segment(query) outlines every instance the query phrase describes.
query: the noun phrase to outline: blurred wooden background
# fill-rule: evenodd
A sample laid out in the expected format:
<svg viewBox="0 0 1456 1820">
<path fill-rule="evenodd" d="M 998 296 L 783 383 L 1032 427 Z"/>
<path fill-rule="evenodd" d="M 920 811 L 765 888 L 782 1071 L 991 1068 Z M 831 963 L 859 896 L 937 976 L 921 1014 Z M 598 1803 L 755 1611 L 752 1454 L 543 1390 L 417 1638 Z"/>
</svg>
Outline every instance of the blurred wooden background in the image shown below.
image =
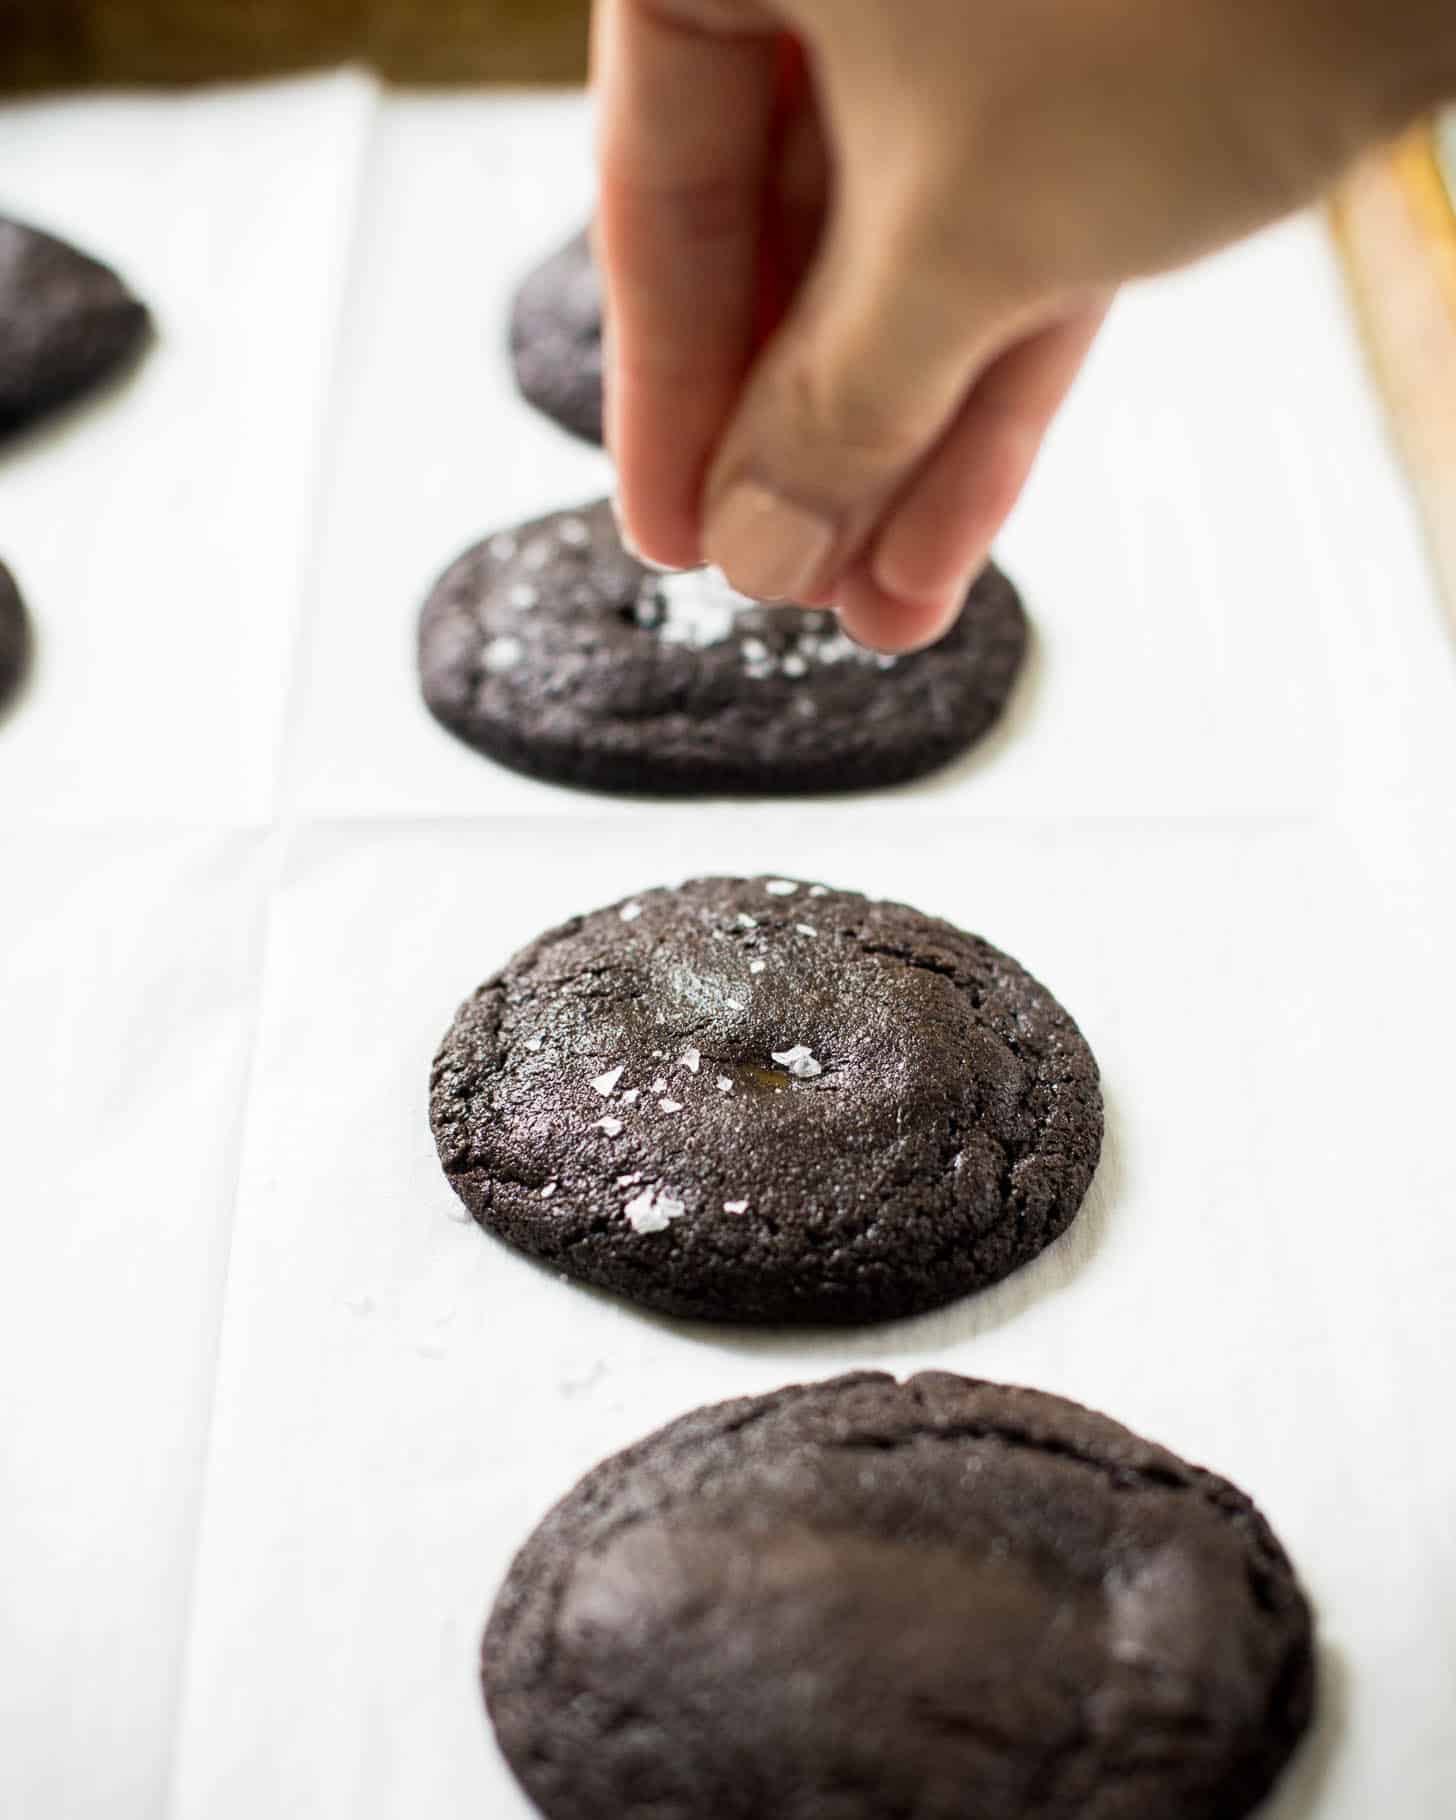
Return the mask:
<svg viewBox="0 0 1456 1820">
<path fill-rule="evenodd" d="M 258 76 L 348 61 L 366 61 L 396 81 L 425 83 L 560 82 L 581 80 L 585 73 L 589 0 L 0 0 L 0 87 L 17 90 L 92 84 L 168 84 Z"/>
</svg>

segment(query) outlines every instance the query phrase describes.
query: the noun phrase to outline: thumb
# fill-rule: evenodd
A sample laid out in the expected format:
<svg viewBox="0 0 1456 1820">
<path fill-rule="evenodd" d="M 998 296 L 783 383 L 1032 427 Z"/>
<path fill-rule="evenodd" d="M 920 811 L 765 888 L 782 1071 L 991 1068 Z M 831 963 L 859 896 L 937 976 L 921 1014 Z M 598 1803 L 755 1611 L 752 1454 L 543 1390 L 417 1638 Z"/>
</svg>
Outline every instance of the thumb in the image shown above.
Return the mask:
<svg viewBox="0 0 1456 1820">
<path fill-rule="evenodd" d="M 762 599 L 822 600 L 869 542 L 881 515 L 940 441 L 996 346 L 986 327 L 1006 312 L 978 308 L 962 277 L 952 280 L 900 209 L 888 216 L 901 227 L 878 234 L 837 217 L 791 310 L 756 360 L 708 474 L 703 496 L 702 545 L 706 559 L 720 567 L 739 591 Z"/>
</svg>

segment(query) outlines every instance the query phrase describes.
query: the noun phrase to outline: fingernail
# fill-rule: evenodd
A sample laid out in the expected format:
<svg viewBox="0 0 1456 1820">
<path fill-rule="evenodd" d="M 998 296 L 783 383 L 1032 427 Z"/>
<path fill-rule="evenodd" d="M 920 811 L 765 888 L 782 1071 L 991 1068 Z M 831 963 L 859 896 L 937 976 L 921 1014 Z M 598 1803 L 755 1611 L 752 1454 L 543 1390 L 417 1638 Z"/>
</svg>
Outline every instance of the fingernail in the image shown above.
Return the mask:
<svg viewBox="0 0 1456 1820">
<path fill-rule="evenodd" d="M 711 514 L 703 539 L 706 560 L 722 569 L 738 592 L 765 600 L 792 599 L 810 587 L 829 558 L 834 542 L 834 526 L 826 519 L 753 481 L 737 482 Z"/>
<path fill-rule="evenodd" d="M 647 557 L 637 548 L 626 526 L 618 496 L 615 492 L 609 496 L 609 504 L 620 542 L 627 555 L 644 568 L 654 573 L 665 574 L 673 572 L 669 566 L 660 564 Z"/>
</svg>

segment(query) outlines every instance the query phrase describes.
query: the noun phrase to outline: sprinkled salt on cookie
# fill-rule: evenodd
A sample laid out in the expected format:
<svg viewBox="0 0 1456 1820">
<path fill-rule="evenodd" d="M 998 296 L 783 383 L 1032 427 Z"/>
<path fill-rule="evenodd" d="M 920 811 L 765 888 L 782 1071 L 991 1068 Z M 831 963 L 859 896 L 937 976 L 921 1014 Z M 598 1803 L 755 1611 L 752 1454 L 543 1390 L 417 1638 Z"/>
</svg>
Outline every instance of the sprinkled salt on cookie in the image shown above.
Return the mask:
<svg viewBox="0 0 1456 1820">
<path fill-rule="evenodd" d="M 810 884 L 788 878 L 787 916 L 762 878 L 696 880 L 674 891 L 642 892 L 554 928 L 468 999 L 434 1066 L 430 1112 L 442 1163 L 457 1192 L 485 1227 L 573 1276 L 670 1314 L 751 1322 L 867 1321 L 918 1312 L 995 1281 L 1035 1255 L 1070 1222 L 1093 1173 L 1102 1129 L 1096 1067 L 1074 1023 L 1019 965 L 981 940 L 907 908 L 840 891 L 812 896 L 818 940 L 799 940 L 788 917 L 810 902 Z M 621 1216 L 626 1199 L 665 1190 L 692 1210 L 668 1244 L 644 1248 Z M 767 949 L 771 979 L 745 995 L 742 943 Z M 529 1183 L 562 1182 L 548 1212 Z M 726 1232 L 725 1201 L 752 1208 Z M 742 933 L 739 916 L 762 914 L 763 929 Z M 551 1064 L 524 1045 L 540 1035 Z M 619 1185 L 613 1164 L 644 1179 Z M 624 925 L 627 903 L 642 913 Z"/>
<path fill-rule="evenodd" d="M 968 747 L 999 715 L 1024 655 L 1026 624 L 1014 588 L 992 568 L 971 589 L 961 619 L 937 646 L 898 661 L 892 676 L 881 672 L 876 655 L 850 645 L 827 610 L 765 605 L 741 595 L 714 569 L 653 574 L 624 550 L 606 501 L 554 514 L 502 533 L 469 551 L 441 577 L 421 613 L 418 652 L 425 703 L 444 726 L 489 756 L 535 776 L 595 788 L 672 795 L 732 794 L 777 795 L 882 788 L 934 769 Z M 522 641 L 519 662 L 486 663 L 485 647 L 505 635 Z"/>
<path fill-rule="evenodd" d="M 687 1212 L 684 1202 L 650 1186 L 629 1202 L 624 1210 L 629 1223 L 637 1233 L 646 1235 L 666 1231 L 673 1221 L 682 1217 Z"/>
<path fill-rule="evenodd" d="M 485 647 L 482 656 L 483 669 L 492 674 L 500 674 L 513 669 L 519 664 L 524 654 L 525 647 L 518 638 L 506 635 L 491 640 Z"/>
</svg>

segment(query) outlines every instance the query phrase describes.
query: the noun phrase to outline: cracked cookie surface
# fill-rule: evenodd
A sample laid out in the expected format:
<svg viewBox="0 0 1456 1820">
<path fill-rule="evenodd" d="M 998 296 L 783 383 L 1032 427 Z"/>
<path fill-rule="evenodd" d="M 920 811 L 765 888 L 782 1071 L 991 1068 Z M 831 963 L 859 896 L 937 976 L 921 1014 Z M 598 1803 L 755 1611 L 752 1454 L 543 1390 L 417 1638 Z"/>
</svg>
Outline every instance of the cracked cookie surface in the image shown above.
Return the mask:
<svg viewBox="0 0 1456 1820">
<path fill-rule="evenodd" d="M 515 1559 L 486 1631 L 481 1662 L 486 1699 L 507 1761 L 548 1820 L 761 1820 L 1242 1820 L 1268 1792 L 1309 1721 L 1315 1687 L 1310 1613 L 1289 1561 L 1263 1518 L 1241 1491 L 1095 1413 L 1052 1396 L 930 1372 L 905 1381 L 864 1373 L 698 1410 L 595 1469 L 548 1516 Z"/>
<path fill-rule="evenodd" d="M 565 784 L 662 795 L 836 792 L 883 787 L 928 773 L 968 750 L 1002 714 L 1024 660 L 1028 625 L 1015 588 L 999 570 L 989 566 L 970 590 L 960 620 L 943 641 L 924 651 L 891 659 L 852 645 L 828 611 L 757 604 L 737 594 L 712 570 L 660 576 L 625 552 L 606 501 L 497 533 L 467 552 L 439 580 L 421 612 L 418 649 L 423 696 L 433 716 L 465 742 L 517 770 Z"/>
<path fill-rule="evenodd" d="M 441 1162 L 454 1189 L 480 1224 L 569 1275 L 672 1315 L 755 1323 L 867 1322 L 918 1313 L 995 1282 L 1037 1254 L 1073 1220 L 1100 1154 L 1102 1109 L 1096 1062 L 1073 1020 L 1023 968 L 983 940 L 906 907 L 791 879 L 706 879 L 650 892 L 567 923 L 530 944 L 462 1006 L 431 1071 L 431 1120 Z"/>
<path fill-rule="evenodd" d="M 581 439 L 600 445 L 603 435 L 602 288 L 585 229 L 536 266 L 520 284 L 512 304 L 509 334 L 510 350 L 517 383 L 525 398 L 559 425 Z"/>
</svg>

